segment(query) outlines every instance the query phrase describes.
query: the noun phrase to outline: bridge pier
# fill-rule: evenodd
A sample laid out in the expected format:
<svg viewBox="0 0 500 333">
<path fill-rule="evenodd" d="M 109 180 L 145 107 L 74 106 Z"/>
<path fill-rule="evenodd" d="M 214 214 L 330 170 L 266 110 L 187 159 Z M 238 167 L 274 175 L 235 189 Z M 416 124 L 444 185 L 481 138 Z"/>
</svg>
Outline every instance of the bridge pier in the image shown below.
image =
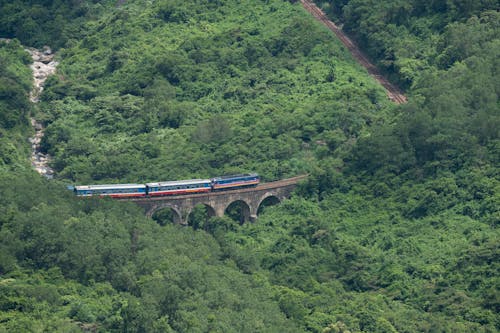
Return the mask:
<svg viewBox="0 0 500 333">
<path fill-rule="evenodd" d="M 174 223 L 187 226 L 189 221 L 189 216 L 191 213 L 192 209 L 188 209 L 190 210 L 184 210 L 182 211 L 182 215 L 179 221 L 178 222 L 174 221 Z"/>
<path fill-rule="evenodd" d="M 261 203 L 259 201 L 257 205 L 253 204 L 249 205 L 250 210 L 249 211 L 248 221 L 252 223 L 255 222 L 256 222 L 257 218 L 258 209 Z"/>
<path fill-rule="evenodd" d="M 217 204 L 215 208 L 215 216 L 218 217 L 223 217 L 225 214 L 226 207 L 222 204 Z"/>
<path fill-rule="evenodd" d="M 250 215 L 251 217 L 251 209 L 247 203 L 242 201 L 240 201 L 240 224 L 243 224 L 250 221 L 251 220 Z"/>
</svg>

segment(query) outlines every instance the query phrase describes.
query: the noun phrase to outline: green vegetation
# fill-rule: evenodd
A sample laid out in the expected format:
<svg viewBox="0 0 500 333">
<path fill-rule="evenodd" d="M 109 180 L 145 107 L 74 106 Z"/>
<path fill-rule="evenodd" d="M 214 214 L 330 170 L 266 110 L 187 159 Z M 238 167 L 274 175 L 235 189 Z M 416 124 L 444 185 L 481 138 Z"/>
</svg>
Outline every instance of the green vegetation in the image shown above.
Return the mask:
<svg viewBox="0 0 500 333">
<path fill-rule="evenodd" d="M 196 5 L 165 2 L 138 8 L 132 3 L 85 25 L 86 37 L 76 46 L 62 50 L 58 74 L 48 81 L 41 108 L 48 126 L 42 147 L 54 157 L 54 167 L 60 177 L 80 183 L 179 179 L 255 170 L 269 180 L 304 172 L 307 168 L 309 156 L 325 150 L 319 143 L 333 140 L 333 145 L 340 145 L 349 138 L 360 136 L 367 123 L 378 122 L 383 116 L 387 102 L 381 89 L 355 65 L 350 57 L 323 28 L 299 8 L 279 1 L 239 3 L 228 1 L 219 6 L 202 2 Z"/>
<path fill-rule="evenodd" d="M 105 200 L 85 200 L 69 199 L 60 186 L 32 174 L 18 174 L 24 178 L 0 177 L 2 188 L 0 223 L 1 228 L 0 239 L 0 332 L 29 331 L 75 332 L 82 328 L 97 327 L 99 331 L 164 332 L 176 331 L 189 332 L 220 331 L 229 332 L 278 331 L 283 328 L 290 332 L 297 331 L 291 323 L 286 321 L 277 304 L 271 299 L 272 290 L 269 284 L 262 284 L 258 276 L 245 275 L 221 256 L 219 245 L 206 233 L 172 225 L 160 226 L 145 218 L 140 210 L 132 205 Z"/>
<path fill-rule="evenodd" d="M 0 332 L 23 331 L 78 332 L 493 332 L 500 330 L 499 230 L 500 215 L 498 69 L 500 31 L 494 2 L 437 1 L 430 5 L 411 2 L 354 0 L 323 4 L 389 73 L 407 88 L 410 102 L 397 107 L 390 104 L 381 88 L 352 60 L 337 40 L 296 4 L 277 0 L 159 1 L 78 2 L 40 1 L 0 3 L 0 32 L 30 45 L 48 44 L 59 49 L 59 72 L 48 80 L 40 105 L 33 111 L 27 98 L 31 83 L 28 66 L 31 60 L 17 40 L 0 45 Z M 223 218 L 206 219 L 204 209 L 195 209 L 188 228 L 169 224 L 170 212 L 163 211 L 150 221 L 132 204 L 101 199 L 79 200 L 67 194 L 63 183 L 139 182 L 209 176 L 242 171 L 257 171 L 268 181 L 307 172 L 311 175 L 292 198 L 278 206 L 265 206 L 256 224 L 239 225 L 236 206 Z M 48 126 L 42 148 L 52 155 L 57 178 L 49 182 L 28 169 L 28 114 L 32 112 Z M 20 24 L 29 16 L 39 28 L 57 15 L 63 20 L 51 28 L 30 30 Z"/>
<path fill-rule="evenodd" d="M 428 71 L 434 72 L 436 68 L 447 69 L 470 58 L 469 61 L 484 59 L 489 63 L 498 52 L 498 18 L 499 2 L 494 0 L 468 1 L 461 0 L 433 1 L 429 2 L 416 0 L 403 1 L 395 0 L 382 1 L 360 0 L 322 1 L 314 1 L 319 5 L 338 22 L 343 24 L 343 29 L 354 37 L 370 56 L 375 59 L 383 70 L 402 85 L 408 87 L 415 83 Z M 428 82 L 429 78 L 423 79 Z"/>
<path fill-rule="evenodd" d="M 72 43 L 84 36 L 85 32 L 81 27 L 86 21 L 94 19 L 103 11 L 104 7 L 108 7 L 114 4 L 114 1 L 107 0 L 103 1 L 74 1 L 52 0 L 37 0 L 33 1 L 15 0 L 0 0 L 0 36 L 19 39 L 25 45 L 40 48 L 45 45 L 50 45 L 54 48 L 59 48 Z"/>
<path fill-rule="evenodd" d="M 0 173 L 5 170 L 26 169 L 28 165 L 27 158 L 29 155 L 26 134 L 30 132 L 28 116 L 32 108 L 29 98 L 29 93 L 32 86 L 32 78 L 30 69 L 28 66 L 32 61 L 30 55 L 24 51 L 17 39 L 10 42 L 0 40 Z"/>
</svg>

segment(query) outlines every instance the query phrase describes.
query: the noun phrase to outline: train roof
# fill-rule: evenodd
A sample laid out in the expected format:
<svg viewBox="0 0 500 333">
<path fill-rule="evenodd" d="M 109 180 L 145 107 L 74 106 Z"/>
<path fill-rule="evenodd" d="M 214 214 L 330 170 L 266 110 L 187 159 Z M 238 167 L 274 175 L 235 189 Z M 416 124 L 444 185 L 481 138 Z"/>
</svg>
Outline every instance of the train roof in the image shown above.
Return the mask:
<svg viewBox="0 0 500 333">
<path fill-rule="evenodd" d="M 248 173 L 244 174 L 240 174 L 230 175 L 226 175 L 212 178 L 215 179 L 229 179 L 233 178 L 250 177 L 256 177 L 260 176 L 256 173 Z"/>
<path fill-rule="evenodd" d="M 77 191 L 82 190 L 98 190 L 119 189 L 132 189 L 143 188 L 147 187 L 143 184 L 104 184 L 100 185 L 86 185 L 76 186 L 74 187 Z"/>
<path fill-rule="evenodd" d="M 174 186 L 183 185 L 204 184 L 210 184 L 211 180 L 209 179 L 193 179 L 189 180 L 171 181 L 146 183 L 146 185 L 150 187 L 153 186 Z"/>
</svg>

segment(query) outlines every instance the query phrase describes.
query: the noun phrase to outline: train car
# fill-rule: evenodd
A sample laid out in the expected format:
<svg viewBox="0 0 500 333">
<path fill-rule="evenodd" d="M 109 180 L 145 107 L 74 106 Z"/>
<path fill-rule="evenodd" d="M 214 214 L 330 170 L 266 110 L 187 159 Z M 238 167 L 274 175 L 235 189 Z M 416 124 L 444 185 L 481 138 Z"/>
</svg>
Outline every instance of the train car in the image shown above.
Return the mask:
<svg viewBox="0 0 500 333">
<path fill-rule="evenodd" d="M 212 185 L 212 189 L 215 191 L 229 189 L 233 189 L 251 186 L 257 186 L 260 180 L 259 175 L 255 173 L 245 174 L 233 175 L 217 177 L 211 179 Z"/>
<path fill-rule="evenodd" d="M 173 195 L 177 195 L 208 192 L 211 191 L 211 179 L 194 179 L 192 180 L 171 181 L 163 182 L 147 183 L 147 192 L 150 197 L 161 196 Z"/>
<path fill-rule="evenodd" d="M 114 198 L 122 198 L 141 197 L 145 197 L 147 192 L 146 185 L 142 184 L 113 184 L 111 185 L 93 185 L 75 186 L 73 190 L 76 195 L 81 197 L 98 196 L 108 196 Z"/>
</svg>

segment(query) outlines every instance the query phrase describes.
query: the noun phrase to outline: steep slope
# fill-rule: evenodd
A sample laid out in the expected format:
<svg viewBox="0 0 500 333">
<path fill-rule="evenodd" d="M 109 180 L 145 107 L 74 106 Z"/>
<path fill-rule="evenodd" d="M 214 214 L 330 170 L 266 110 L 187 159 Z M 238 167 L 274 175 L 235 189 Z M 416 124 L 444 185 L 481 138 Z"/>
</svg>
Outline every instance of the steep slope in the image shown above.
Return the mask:
<svg viewBox="0 0 500 333">
<path fill-rule="evenodd" d="M 1 45 L 2 75 L 12 82 L 1 86 L 2 143 L 0 192 L 0 330 L 68 332 L 89 331 L 262 332 L 494 332 L 500 329 L 498 302 L 498 229 L 500 193 L 498 149 L 498 39 L 497 14 L 489 12 L 452 22 L 422 15 L 418 18 L 435 21 L 447 32 L 442 36 L 447 55 L 460 56 L 443 67 L 408 73 L 415 79 L 408 105 L 392 108 L 381 88 L 360 68 L 340 43 L 297 4 L 278 1 L 164 1 L 154 3 L 127 1 L 120 6 L 82 2 L 94 16 L 82 16 L 83 26 L 70 25 L 59 74 L 48 81 L 38 117 L 48 125 L 44 148 L 54 154 L 58 179 L 48 182 L 30 170 L 28 160 L 28 92 L 30 88 L 29 59 L 19 44 Z M 293 199 L 274 207 L 264 207 L 257 224 L 240 225 L 229 217 L 238 213 L 230 210 L 225 218 L 207 219 L 202 206 L 193 213 L 189 228 L 179 228 L 158 218 L 160 225 L 145 219 L 136 207 L 108 200 L 75 201 L 61 183 L 129 181 L 200 176 L 257 169 L 268 180 L 307 170 L 311 174 Z M 464 46 L 458 37 L 465 33 L 479 37 Z M 18 21 L 33 8 L 24 4 L 18 8 Z M 389 6 L 388 0 L 371 7 Z M 37 3 L 50 9 L 53 4 Z"/>
<path fill-rule="evenodd" d="M 306 10 L 307 10 L 317 19 L 323 23 L 337 36 L 362 66 L 366 68 L 369 73 L 373 77 L 386 89 L 388 97 L 393 101 L 399 104 L 407 102 L 407 99 L 399 89 L 388 81 L 380 72 L 375 65 L 371 63 L 359 48 L 337 25 L 327 18 L 324 12 L 311 1 L 305 0 L 301 0 L 301 2 Z"/>
<path fill-rule="evenodd" d="M 87 24 L 87 36 L 79 43 L 61 53 L 59 75 L 48 81 L 41 108 L 48 126 L 42 147 L 54 157 L 54 167 L 58 176 L 81 183 L 161 180 L 213 175 L 254 170 L 271 180 L 307 172 L 310 157 L 325 150 L 325 145 L 345 150 L 365 129 L 367 124 L 382 121 L 390 105 L 381 89 L 355 62 L 341 44 L 299 7 L 280 1 L 235 3 L 227 0 L 217 6 L 204 2 L 197 5 L 165 2 L 141 6 L 129 1 L 98 21 Z"/>
<path fill-rule="evenodd" d="M 18 41 L 0 40 L 0 173 L 18 169 L 24 169 L 29 166 L 27 159 L 29 147 L 25 138 L 29 129 L 29 125 L 28 118 L 32 110 L 32 106 L 29 100 L 29 92 L 32 86 L 32 80 L 30 68 L 27 66 L 32 63 L 29 54 L 25 52 Z"/>
</svg>

